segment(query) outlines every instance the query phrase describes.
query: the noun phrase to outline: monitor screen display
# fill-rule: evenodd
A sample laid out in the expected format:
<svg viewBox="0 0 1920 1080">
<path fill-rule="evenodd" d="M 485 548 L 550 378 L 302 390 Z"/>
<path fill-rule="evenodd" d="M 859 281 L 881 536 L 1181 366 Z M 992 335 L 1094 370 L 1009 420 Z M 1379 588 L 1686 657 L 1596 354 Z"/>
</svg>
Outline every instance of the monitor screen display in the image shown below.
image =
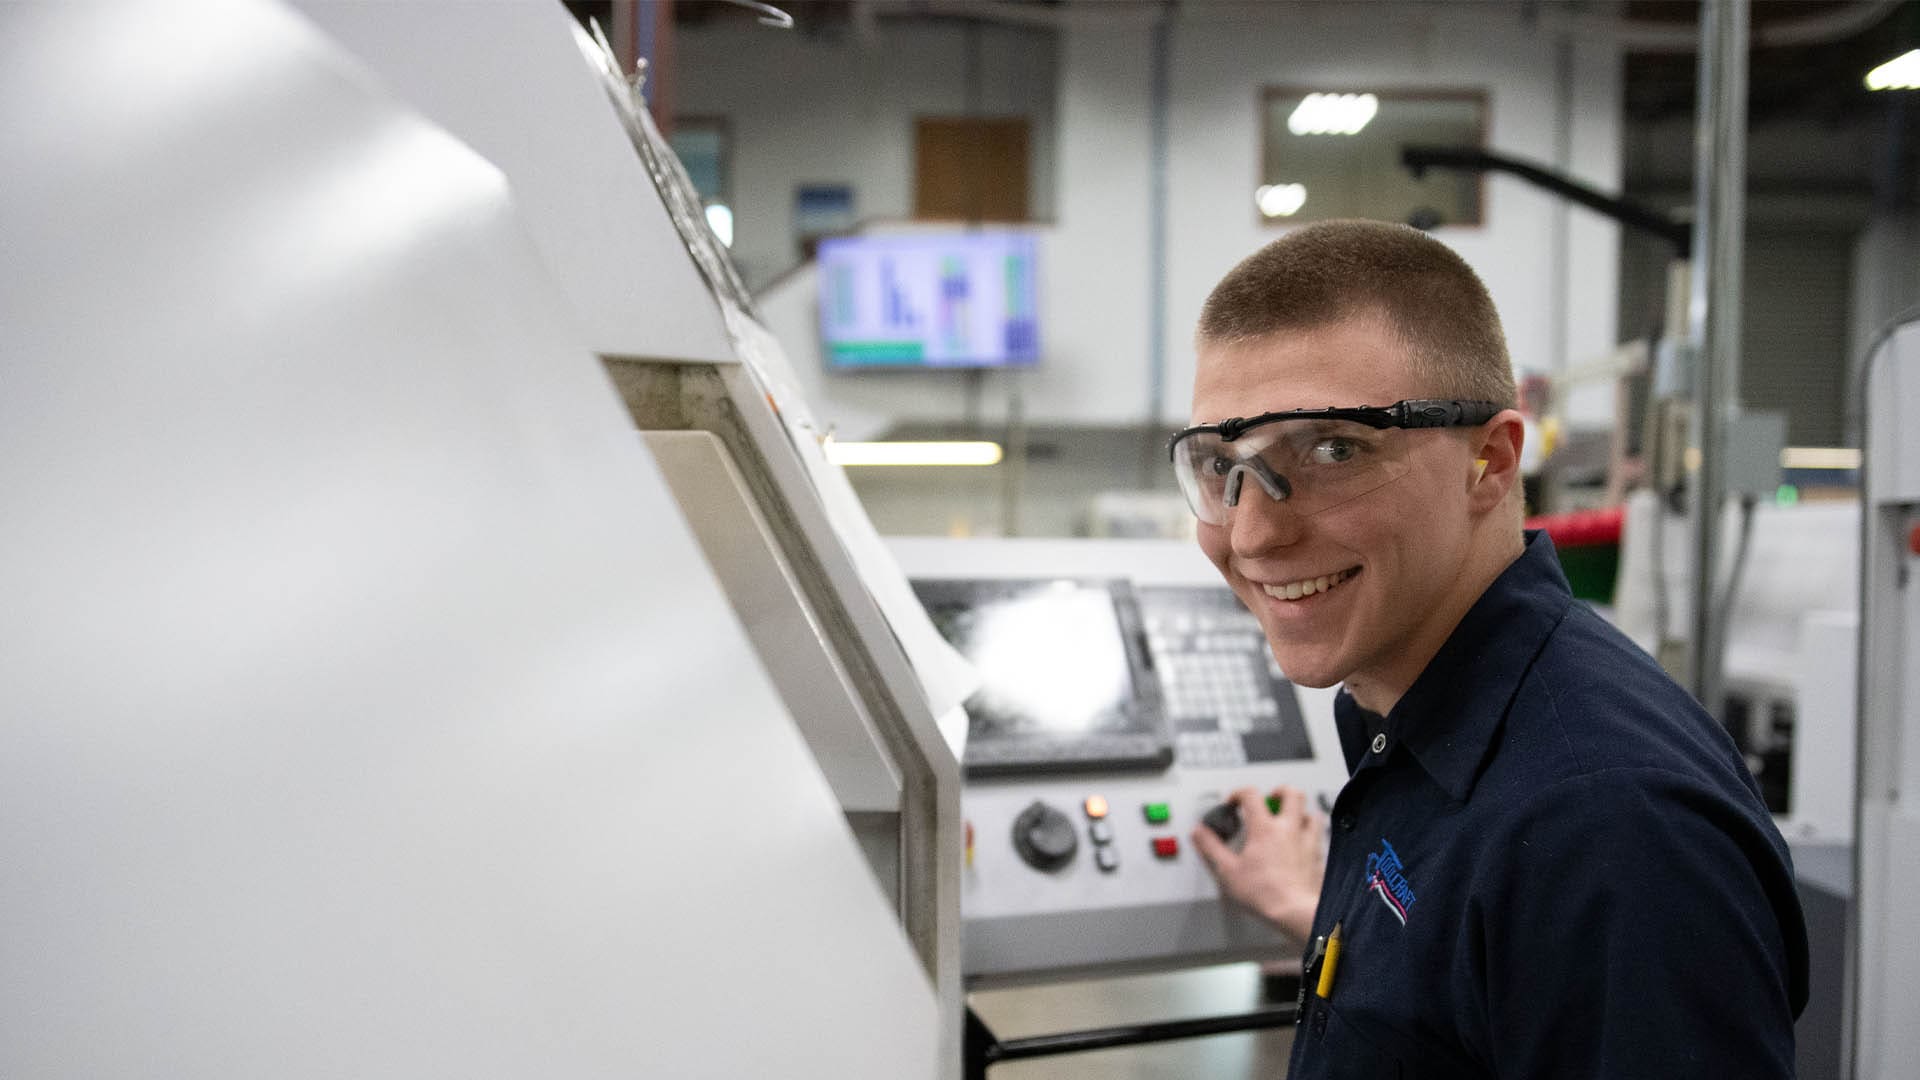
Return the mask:
<svg viewBox="0 0 1920 1080">
<path fill-rule="evenodd" d="M 995 232 L 844 237 L 822 240 L 818 250 L 822 352 L 829 366 L 836 369 L 1013 366 L 1034 364 L 1038 358 L 1035 238 L 1026 232 Z"/>
<path fill-rule="evenodd" d="M 1092 735 L 1124 733 L 1154 734 L 1162 729 L 1161 716 L 1141 707 L 1115 595 L 1106 581 L 913 582 L 914 588 L 940 631 L 976 668 L 983 686 L 967 704 L 973 739 L 1043 736 L 1068 740 Z"/>
</svg>

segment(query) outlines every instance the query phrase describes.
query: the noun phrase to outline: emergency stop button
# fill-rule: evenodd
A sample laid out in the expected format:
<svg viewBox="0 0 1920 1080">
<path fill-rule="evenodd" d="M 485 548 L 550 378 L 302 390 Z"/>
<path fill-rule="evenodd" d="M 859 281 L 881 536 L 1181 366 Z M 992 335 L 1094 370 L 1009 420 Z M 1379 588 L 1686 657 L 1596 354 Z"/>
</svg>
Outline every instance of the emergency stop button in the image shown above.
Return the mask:
<svg viewBox="0 0 1920 1080">
<path fill-rule="evenodd" d="M 1153 851 L 1156 856 L 1163 859 L 1168 859 L 1176 857 L 1179 851 L 1179 843 L 1177 837 L 1157 837 L 1152 840 Z"/>
</svg>

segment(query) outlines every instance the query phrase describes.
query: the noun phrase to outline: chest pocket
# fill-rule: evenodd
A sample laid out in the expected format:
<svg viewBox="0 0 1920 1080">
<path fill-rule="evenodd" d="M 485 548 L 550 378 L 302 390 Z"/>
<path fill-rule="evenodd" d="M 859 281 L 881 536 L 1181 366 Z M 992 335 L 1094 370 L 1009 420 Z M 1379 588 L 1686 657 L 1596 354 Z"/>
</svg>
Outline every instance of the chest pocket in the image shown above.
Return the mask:
<svg viewBox="0 0 1920 1080">
<path fill-rule="evenodd" d="M 1362 1032 L 1324 1000 L 1310 1003 L 1311 1013 L 1296 1032 L 1296 1042 L 1300 1044 L 1292 1076 L 1306 1080 L 1401 1080 L 1408 1075 L 1402 1061 L 1387 1044 Z"/>
</svg>

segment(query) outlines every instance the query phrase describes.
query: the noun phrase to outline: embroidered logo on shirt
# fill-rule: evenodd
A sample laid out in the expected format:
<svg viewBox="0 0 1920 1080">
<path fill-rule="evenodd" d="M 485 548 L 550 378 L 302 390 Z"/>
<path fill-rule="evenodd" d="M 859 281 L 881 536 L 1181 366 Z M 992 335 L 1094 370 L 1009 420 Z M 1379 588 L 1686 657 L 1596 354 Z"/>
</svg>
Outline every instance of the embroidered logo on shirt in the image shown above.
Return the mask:
<svg viewBox="0 0 1920 1080">
<path fill-rule="evenodd" d="M 1416 901 L 1416 896 L 1405 876 L 1404 864 L 1387 839 L 1381 838 L 1381 851 L 1369 854 L 1367 861 L 1367 891 L 1377 894 L 1402 925 L 1406 924 L 1409 912 Z"/>
</svg>

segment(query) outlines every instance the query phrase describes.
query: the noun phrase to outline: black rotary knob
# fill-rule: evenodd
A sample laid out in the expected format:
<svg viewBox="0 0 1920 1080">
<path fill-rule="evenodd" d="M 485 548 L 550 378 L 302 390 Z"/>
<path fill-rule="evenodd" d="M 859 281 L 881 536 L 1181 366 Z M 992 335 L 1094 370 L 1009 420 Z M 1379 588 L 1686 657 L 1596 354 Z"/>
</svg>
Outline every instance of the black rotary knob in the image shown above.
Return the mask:
<svg viewBox="0 0 1920 1080">
<path fill-rule="evenodd" d="M 1078 840 L 1073 823 L 1067 815 L 1037 799 L 1016 818 L 1013 828 L 1013 844 L 1023 860 L 1036 869 L 1044 871 L 1056 870 L 1070 862 L 1077 850 Z"/>
</svg>

